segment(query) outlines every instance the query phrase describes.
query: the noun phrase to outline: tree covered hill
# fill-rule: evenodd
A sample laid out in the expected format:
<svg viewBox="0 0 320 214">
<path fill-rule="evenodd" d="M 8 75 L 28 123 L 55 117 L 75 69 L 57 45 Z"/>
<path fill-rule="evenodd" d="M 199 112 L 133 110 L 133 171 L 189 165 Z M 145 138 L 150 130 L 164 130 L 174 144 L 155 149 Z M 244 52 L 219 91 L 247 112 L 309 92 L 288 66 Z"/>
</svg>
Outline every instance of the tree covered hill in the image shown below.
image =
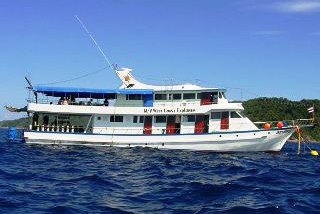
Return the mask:
<svg viewBox="0 0 320 214">
<path fill-rule="evenodd" d="M 30 121 L 28 117 L 24 117 L 26 118 L 21 118 L 14 120 L 8 120 L 0 121 L 0 127 L 12 127 L 27 128 L 29 125 Z"/>
<path fill-rule="evenodd" d="M 245 109 L 245 114 L 253 121 L 278 121 L 298 119 L 305 118 L 310 118 L 311 114 L 306 110 L 313 105 L 315 108 L 315 115 L 316 119 L 315 122 L 318 123 L 320 116 L 320 100 L 316 99 L 314 100 L 310 100 L 292 101 L 285 98 L 272 98 L 262 97 L 253 99 L 243 102 L 243 105 Z M 29 123 L 29 118 L 19 118 L 21 119 L 5 121 L 0 122 L 0 127 L 7 127 L 12 126 L 23 127 L 27 127 Z M 320 127 L 317 126 L 311 129 L 303 129 L 303 135 L 310 139 L 320 141 Z"/>
<path fill-rule="evenodd" d="M 316 99 L 310 100 L 292 101 L 285 98 L 269 98 L 264 97 L 252 99 L 242 103 L 245 109 L 245 114 L 253 121 L 280 121 L 284 120 L 305 119 L 311 118 L 312 114 L 308 113 L 307 108 L 314 106 L 315 110 L 315 123 L 317 124 L 319 122 L 320 116 L 320 100 Z M 301 133 L 309 139 L 312 140 L 320 141 L 320 127 L 316 125 L 313 129 L 311 128 L 303 129 Z"/>
</svg>

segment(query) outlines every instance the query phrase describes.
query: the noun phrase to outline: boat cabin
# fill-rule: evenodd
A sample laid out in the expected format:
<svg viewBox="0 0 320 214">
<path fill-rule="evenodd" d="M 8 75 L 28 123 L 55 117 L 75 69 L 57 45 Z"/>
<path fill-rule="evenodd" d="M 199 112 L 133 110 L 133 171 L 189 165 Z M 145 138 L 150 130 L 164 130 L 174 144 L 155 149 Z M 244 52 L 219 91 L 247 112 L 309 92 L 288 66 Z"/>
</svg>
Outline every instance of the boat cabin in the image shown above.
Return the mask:
<svg viewBox="0 0 320 214">
<path fill-rule="evenodd" d="M 133 134 L 146 135 L 157 134 L 161 135 L 186 134 L 204 134 L 217 131 L 244 130 L 250 128 L 256 128 L 252 122 L 242 114 L 243 107 L 238 103 L 229 103 L 225 96 L 225 89 L 209 89 L 193 90 L 189 89 L 181 90 L 165 90 L 157 91 L 150 89 L 99 89 L 67 88 L 38 86 L 33 88 L 34 93 L 37 95 L 35 100 L 30 99 L 28 107 L 28 111 L 34 114 L 30 128 L 37 131 L 87 132 L 101 134 Z"/>
</svg>

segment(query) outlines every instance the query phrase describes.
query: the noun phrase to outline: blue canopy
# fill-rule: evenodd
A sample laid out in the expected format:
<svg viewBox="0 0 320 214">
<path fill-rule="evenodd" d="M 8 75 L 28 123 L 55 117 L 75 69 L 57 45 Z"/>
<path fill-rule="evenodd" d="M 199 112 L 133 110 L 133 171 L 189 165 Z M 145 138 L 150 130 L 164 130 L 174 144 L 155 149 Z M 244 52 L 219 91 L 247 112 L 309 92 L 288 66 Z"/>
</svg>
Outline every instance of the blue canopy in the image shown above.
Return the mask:
<svg viewBox="0 0 320 214">
<path fill-rule="evenodd" d="M 34 86 L 32 90 L 37 93 L 41 93 L 47 95 L 45 96 L 62 97 L 72 97 L 70 96 L 77 98 L 91 98 L 102 99 L 115 96 L 117 94 L 131 94 L 148 95 L 153 94 L 153 90 L 149 89 L 95 89 L 85 88 L 63 87 L 58 87 L 38 86 Z"/>
</svg>

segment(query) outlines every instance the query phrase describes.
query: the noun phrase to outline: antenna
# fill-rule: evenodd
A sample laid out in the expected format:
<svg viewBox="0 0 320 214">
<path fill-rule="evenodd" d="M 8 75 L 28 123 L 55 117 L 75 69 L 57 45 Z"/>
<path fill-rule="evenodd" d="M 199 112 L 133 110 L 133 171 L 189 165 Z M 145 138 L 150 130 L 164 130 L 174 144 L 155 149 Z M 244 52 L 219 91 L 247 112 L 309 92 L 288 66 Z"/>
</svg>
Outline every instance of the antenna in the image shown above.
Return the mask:
<svg viewBox="0 0 320 214">
<path fill-rule="evenodd" d="M 92 33 L 89 32 L 87 28 L 77 15 L 75 15 L 75 17 L 81 25 L 85 31 L 89 36 L 95 45 L 96 47 L 100 52 L 103 56 L 110 68 L 116 72 L 117 72 L 116 68 L 112 65 L 106 55 L 100 47 L 99 45 L 94 38 L 92 34 Z"/>
</svg>

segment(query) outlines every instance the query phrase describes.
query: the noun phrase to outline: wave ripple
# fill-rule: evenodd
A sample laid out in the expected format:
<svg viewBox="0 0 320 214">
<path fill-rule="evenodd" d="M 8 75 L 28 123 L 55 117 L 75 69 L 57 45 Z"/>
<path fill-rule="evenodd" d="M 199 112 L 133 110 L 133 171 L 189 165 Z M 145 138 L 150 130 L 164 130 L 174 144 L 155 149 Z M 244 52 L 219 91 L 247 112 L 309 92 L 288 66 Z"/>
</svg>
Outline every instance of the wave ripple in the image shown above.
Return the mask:
<svg viewBox="0 0 320 214">
<path fill-rule="evenodd" d="M 0 129 L 0 176 L 0 213 L 199 213 L 313 213 L 320 212 L 320 184 L 319 175 L 320 169 L 319 160 L 307 154 L 296 156 L 296 144 L 287 143 L 284 149 L 278 154 L 264 153 L 251 153 L 221 154 L 202 152 L 174 151 L 164 151 L 153 149 L 134 148 L 130 149 L 51 146 L 33 146 L 17 143 L 9 143 L 5 141 L 6 130 Z M 312 148 L 320 150 L 320 144 L 312 144 Z"/>
</svg>

